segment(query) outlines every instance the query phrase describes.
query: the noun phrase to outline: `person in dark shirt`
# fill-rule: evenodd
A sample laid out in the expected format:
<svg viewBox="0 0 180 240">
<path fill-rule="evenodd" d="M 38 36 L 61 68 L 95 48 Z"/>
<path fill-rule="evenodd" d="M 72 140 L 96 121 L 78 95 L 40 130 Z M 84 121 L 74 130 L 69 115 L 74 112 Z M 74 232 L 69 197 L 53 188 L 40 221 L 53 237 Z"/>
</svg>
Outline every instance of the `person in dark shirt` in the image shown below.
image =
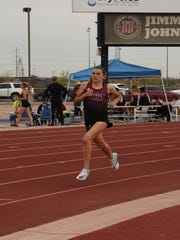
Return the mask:
<svg viewBox="0 0 180 240">
<path fill-rule="evenodd" d="M 92 141 L 107 155 L 111 162 L 113 170 L 116 170 L 120 167 L 117 158 L 117 153 L 112 153 L 110 146 L 106 142 L 103 137 L 102 132 L 107 128 L 113 126 L 108 120 L 108 106 L 111 108 L 115 106 L 120 100 L 121 96 L 116 90 L 113 85 L 104 83 L 104 81 L 106 78 L 107 74 L 104 68 L 100 67 L 95 67 L 92 72 L 92 77 L 88 82 L 82 83 L 74 101 L 77 103 L 83 101 L 84 105 L 84 114 L 85 124 L 87 131 L 83 138 L 83 149 L 84 165 L 82 170 L 77 177 L 78 180 L 86 180 L 90 172 L 90 164 L 92 148 Z M 111 100 L 109 103 L 109 94 L 113 95 Z"/>
<path fill-rule="evenodd" d="M 62 102 L 62 97 L 66 95 L 67 93 L 67 89 L 62 85 L 57 82 L 58 78 L 55 76 L 52 77 L 52 82 L 47 88 L 45 91 L 45 96 L 46 100 L 45 101 L 46 103 L 49 98 L 51 102 L 52 117 L 52 121 L 51 125 L 54 125 L 54 121 L 56 117 L 56 113 L 58 115 L 59 123 L 61 123 L 61 125 L 64 125 L 63 107 Z"/>
<path fill-rule="evenodd" d="M 139 88 L 140 92 L 140 95 L 139 102 L 136 104 L 140 106 L 146 105 L 144 106 L 148 105 L 151 105 L 151 100 L 149 95 L 146 91 L 146 87 L 144 86 L 143 86 Z"/>
<path fill-rule="evenodd" d="M 152 105 L 156 106 L 160 106 L 156 108 L 155 106 L 154 109 L 156 109 L 156 118 L 162 118 L 164 120 L 166 117 L 167 121 L 171 121 L 171 120 L 172 105 L 170 104 L 168 105 L 162 102 L 164 101 L 159 97 L 161 96 L 156 95 L 155 95 L 153 100 L 152 98 Z"/>
</svg>

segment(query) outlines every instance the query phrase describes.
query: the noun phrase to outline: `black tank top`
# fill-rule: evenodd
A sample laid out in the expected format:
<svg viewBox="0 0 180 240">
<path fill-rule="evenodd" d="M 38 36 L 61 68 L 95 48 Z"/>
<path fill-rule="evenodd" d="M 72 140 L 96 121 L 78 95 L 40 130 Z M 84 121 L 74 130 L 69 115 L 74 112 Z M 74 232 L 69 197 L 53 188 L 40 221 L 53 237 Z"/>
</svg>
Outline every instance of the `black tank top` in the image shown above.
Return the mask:
<svg viewBox="0 0 180 240">
<path fill-rule="evenodd" d="M 23 99 L 25 100 L 21 100 L 22 106 L 23 107 L 27 108 L 28 106 L 29 108 L 31 104 L 29 103 L 28 99 Z M 23 98 L 24 98 L 23 93 L 23 91 L 20 96 Z"/>
</svg>

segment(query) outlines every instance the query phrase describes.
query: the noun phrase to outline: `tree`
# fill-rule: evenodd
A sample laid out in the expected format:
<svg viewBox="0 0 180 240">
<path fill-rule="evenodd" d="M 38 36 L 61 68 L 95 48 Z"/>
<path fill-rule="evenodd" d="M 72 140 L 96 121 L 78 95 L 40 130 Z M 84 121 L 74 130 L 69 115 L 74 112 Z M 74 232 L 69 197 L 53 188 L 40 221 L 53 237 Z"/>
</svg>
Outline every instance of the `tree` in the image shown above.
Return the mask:
<svg viewBox="0 0 180 240">
<path fill-rule="evenodd" d="M 1 77 L 11 78 L 13 75 L 11 71 L 6 71 L 5 73 L 1 74 Z"/>
<path fill-rule="evenodd" d="M 59 83 L 60 83 L 65 86 L 69 85 L 68 84 L 69 78 L 69 70 L 65 70 L 67 71 L 63 70 L 60 74 L 60 76 L 58 78 Z"/>
</svg>

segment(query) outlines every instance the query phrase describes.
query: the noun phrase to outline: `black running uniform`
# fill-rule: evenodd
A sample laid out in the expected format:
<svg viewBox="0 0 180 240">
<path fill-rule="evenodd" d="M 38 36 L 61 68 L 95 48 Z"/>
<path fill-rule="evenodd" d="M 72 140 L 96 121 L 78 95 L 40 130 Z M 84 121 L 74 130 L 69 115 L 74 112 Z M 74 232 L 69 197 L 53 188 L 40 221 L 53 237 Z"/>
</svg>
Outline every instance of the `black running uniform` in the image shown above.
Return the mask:
<svg viewBox="0 0 180 240">
<path fill-rule="evenodd" d="M 85 92 L 88 88 L 93 90 L 93 95 L 88 97 L 85 97 L 84 102 L 84 112 L 85 124 L 88 131 L 96 122 L 105 122 L 107 123 L 107 127 L 111 127 L 112 125 L 108 120 L 108 110 L 107 112 L 108 104 L 108 99 L 107 84 L 103 84 L 103 87 L 100 89 L 94 89 L 91 82 L 89 82 L 86 87 Z"/>
<path fill-rule="evenodd" d="M 25 108 L 32 106 L 31 105 L 27 99 L 25 100 L 21 100 L 21 104 L 23 104 L 21 106 Z M 22 92 L 20 97 L 23 98 L 24 96 L 23 97 L 23 92 Z"/>
</svg>

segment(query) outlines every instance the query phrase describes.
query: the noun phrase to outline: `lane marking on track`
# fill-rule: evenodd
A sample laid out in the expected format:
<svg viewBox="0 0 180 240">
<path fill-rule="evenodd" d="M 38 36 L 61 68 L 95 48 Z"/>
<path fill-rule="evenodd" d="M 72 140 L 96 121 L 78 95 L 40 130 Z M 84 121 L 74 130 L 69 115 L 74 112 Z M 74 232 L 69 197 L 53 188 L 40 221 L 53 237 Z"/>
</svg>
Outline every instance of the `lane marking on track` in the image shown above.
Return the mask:
<svg viewBox="0 0 180 240">
<path fill-rule="evenodd" d="M 76 126 L 73 130 L 69 125 L 67 129 L 60 127 L 58 127 L 54 129 L 45 129 L 40 128 L 36 128 L 35 132 L 33 129 L 18 129 L 21 131 L 8 131 L 4 137 L 9 137 L 3 139 L 9 140 L 9 138 L 16 137 L 16 139 L 23 139 L 28 137 L 33 138 L 38 138 L 40 134 L 43 135 L 54 136 L 58 133 L 62 135 L 63 134 L 67 135 L 66 136 L 74 134 L 79 134 L 80 132 L 78 126 Z M 179 132 L 177 129 L 176 125 L 179 126 L 179 123 L 172 123 L 174 124 L 170 126 L 168 126 L 163 123 L 162 125 L 158 125 L 152 124 L 154 125 L 144 124 L 146 125 L 133 124 L 124 126 L 120 125 L 114 125 L 112 132 L 119 132 L 120 129 L 122 133 L 138 133 L 144 133 L 145 129 L 150 131 L 154 130 L 154 131 L 158 130 L 159 131 L 161 126 L 161 132 L 167 133 L 171 132 L 176 133 L 174 132 Z M 110 134 L 109 130 L 105 131 L 105 134 Z M 83 132 L 85 132 L 85 128 L 81 126 Z M 25 132 L 21 130 L 23 130 L 28 130 Z M 37 133 L 41 133 L 39 134 L 37 136 Z M 136 126 L 135 128 L 133 127 Z M 0 140 L 2 139 L 1 137 Z"/>
<path fill-rule="evenodd" d="M 143 144 L 139 144 L 133 145 L 123 146 L 123 148 L 141 147 L 146 146 L 153 146 L 162 145 L 174 147 L 176 146 L 171 144 L 179 144 L 179 142 L 177 139 L 176 141 L 160 142 Z M 11 152 L 18 151 L 19 151 L 20 147 L 21 146 L 13 146 L 11 145 L 7 147 L 10 149 L 0 150 L 1 153 L 5 153 L 4 152 L 7 154 Z M 48 148 L 47 146 L 39 146 L 37 147 L 33 147 L 23 148 L 23 151 L 29 150 L 27 151 L 37 150 L 48 149 Z M 49 148 L 52 152 L 52 149 L 56 149 L 58 148 L 63 149 L 68 146 L 70 145 L 68 144 L 64 145 L 51 145 Z M 80 143 L 76 144 L 73 144 L 73 147 L 76 148 L 77 148 L 77 146 L 81 147 L 83 145 Z M 108 141 L 109 143 L 116 142 L 118 142 L 115 140 L 113 141 Z M 96 149 L 98 149 L 97 146 Z"/>
<path fill-rule="evenodd" d="M 3 145 L 1 146 L 6 146 L 10 144 L 13 145 L 18 145 L 27 144 L 25 145 L 32 143 L 39 143 L 39 139 L 34 139 L 33 137 L 33 141 L 24 141 L 28 139 L 28 140 L 32 139 L 29 137 L 26 139 L 22 138 L 21 140 L 25 140 L 22 142 L 16 141 L 21 139 L 17 139 L 15 142 L 9 141 L 9 143 L 3 143 L 8 139 L 0 139 L 0 142 L 3 141 L 1 144 Z M 58 136 L 56 135 L 53 136 L 51 140 L 51 142 L 67 142 L 71 140 L 80 140 L 80 136 L 75 137 L 77 138 L 72 138 L 73 133 L 72 135 L 71 133 L 71 137 L 67 138 L 65 137 L 67 136 L 63 136 L 63 140 L 58 138 Z M 174 138 L 174 134 L 176 133 L 176 137 L 178 137 L 177 132 L 173 132 L 171 136 L 162 136 L 162 134 L 152 133 L 150 134 L 155 134 L 155 136 L 153 138 L 154 139 Z M 135 137 L 136 136 L 137 137 L 141 140 L 146 140 L 150 139 L 151 141 L 152 137 L 147 137 L 147 133 L 145 134 L 139 134 L 138 132 L 138 137 L 136 133 Z M 120 139 L 120 141 L 125 142 L 123 141 L 128 141 L 129 143 L 130 138 L 128 138 L 135 135 L 133 134 L 125 134 L 127 135 L 123 135 L 123 139 Z M 41 142 L 45 143 L 49 143 L 49 140 L 45 140 L 43 136 L 40 138 Z M 117 133 L 116 136 L 118 137 L 122 136 L 122 133 Z M 111 138 L 111 135 L 109 135 L 107 136 L 104 137 Z M 150 135 L 148 132 L 148 136 Z M 48 136 L 47 134 L 46 139 Z M 127 139 L 124 138 L 127 137 Z"/>
<path fill-rule="evenodd" d="M 14 145 L 10 145 L 7 147 L 13 150 L 15 149 L 15 150 L 20 148 L 20 146 Z M 0 152 L 4 152 L 5 151 L 0 151 Z M 7 153 L 7 150 L 6 151 Z"/>
<path fill-rule="evenodd" d="M 1 161 L 12 159 L 16 159 L 32 157 L 48 156 L 55 155 L 60 155 L 68 153 L 74 154 L 75 153 L 79 153 L 80 151 L 79 150 L 75 151 L 71 151 L 59 152 L 60 151 L 56 152 L 40 154 L 33 154 L 17 156 L 10 157 L 6 157 L 0 158 L 0 162 Z M 129 153 L 122 153 L 119 155 L 124 156 L 136 155 L 143 154 L 154 153 L 170 151 L 170 150 L 172 151 L 179 150 L 180 148 L 180 147 L 178 148 L 166 149 L 166 148 L 159 150 L 145 151 L 141 151 Z M 112 149 L 118 149 L 119 151 L 119 147 L 112 147 Z M 97 149 L 95 149 L 94 152 L 96 151 L 100 151 Z"/>
<path fill-rule="evenodd" d="M 0 201 L 11 201 L 15 199 L 4 198 L 0 198 Z"/>
<path fill-rule="evenodd" d="M 36 137 L 36 141 L 33 141 L 29 142 L 25 141 L 25 140 L 34 139 L 34 137 L 27 136 L 29 137 L 25 138 L 18 138 L 13 140 L 16 140 L 14 144 L 11 142 L 3 144 L 5 143 L 3 142 L 10 139 L 0 139 L 0 142 L 3 141 L 1 144 L 1 146 L 6 146 L 10 144 L 13 145 L 18 145 L 34 143 L 39 143 L 39 139 L 38 141 Z M 72 140 L 72 135 L 74 135 L 73 133 L 70 134 L 71 138 L 66 138 L 67 136 L 66 134 L 63 138 L 63 140 L 57 138 L 57 134 L 55 135 L 50 136 L 48 135 L 45 137 L 54 138 L 50 140 L 52 141 L 50 142 L 62 142 Z M 137 134 L 132 134 L 132 130 L 130 134 L 123 135 L 123 139 L 119 140 L 122 141 L 127 141 L 129 142 L 130 137 L 135 136 L 137 137 Z M 152 139 L 152 137 L 150 138 L 145 137 L 143 139 L 142 136 L 146 136 L 147 134 L 147 133 L 141 134 L 140 134 L 138 130 L 138 136 L 140 140 L 147 139 Z M 174 134 L 176 134 L 176 138 L 178 137 L 177 134 L 178 133 L 177 131 L 170 133 L 173 135 L 171 136 L 163 136 L 163 140 L 165 138 L 173 138 L 174 136 Z M 39 135 L 38 134 L 38 138 L 40 138 L 40 141 L 45 142 L 43 143 L 49 142 L 48 140 L 44 140 L 43 136 L 39 137 Z M 153 139 L 162 139 L 162 135 L 158 136 L 160 137 L 153 137 Z M 108 133 L 104 134 L 108 136 L 105 137 L 111 137 L 112 132 L 107 134 Z M 117 138 L 119 136 L 122 136 L 122 133 L 118 134 L 116 134 Z M 23 142 L 16 142 L 19 140 L 24 140 Z M 77 138 L 73 139 L 75 140 L 78 139 L 79 141 L 79 137 Z M 152 134 L 156 134 L 157 136 L 157 133 L 151 133 Z M 150 133 L 148 133 L 148 135 L 150 135 Z M 77 136 L 77 134 L 76 133 L 75 136 Z M 127 138 L 127 139 L 124 138 L 128 137 Z M 58 139 L 55 139 L 56 138 Z"/>
<path fill-rule="evenodd" d="M 180 190 L 178 190 L 147 197 L 142 198 L 135 200 L 126 202 L 95 210 L 84 213 L 45 224 L 35 227 L 26 229 L 15 233 L 0 237 L 0 240 L 12 240 L 16 239 L 27 240 L 53 240 L 67 240 L 85 234 L 100 230 L 116 224 L 148 214 L 152 213 L 169 208 L 174 207 L 179 205 L 180 201 Z"/>
<path fill-rule="evenodd" d="M 142 175 L 140 176 L 133 177 L 121 179 L 110 181 L 94 184 L 86 186 L 74 188 L 57 192 L 55 192 L 48 194 L 44 194 L 35 196 L 11 201 L 6 203 L 0 204 L 0 206 L 3 206 L 18 203 L 32 200 L 36 200 L 36 199 L 48 197 L 62 194 L 66 193 L 73 192 L 85 189 L 95 188 L 96 187 L 108 185 L 122 182 L 138 180 L 142 178 L 147 178 L 151 177 L 164 175 L 169 174 L 176 173 L 180 172 L 180 170 L 173 170 L 175 171 L 158 172 L 160 173 Z M 29 182 L 30 181 L 42 179 L 45 177 L 39 177 L 41 178 L 28 179 Z M 50 175 L 52 176 L 48 176 L 48 178 L 51 178 L 59 175 Z M 16 181 L 12 182 L 11 183 L 11 184 L 20 183 Z M 72 175 L 73 174 L 78 172 L 71 172 Z M 62 175 L 66 175 L 71 174 L 69 173 L 65 174 Z M 24 181 L 19 181 L 22 182 L 28 181 L 26 180 Z M 6 183 L 4 184 L 0 184 L 3 185 L 7 185 Z"/>
<path fill-rule="evenodd" d="M 38 180 L 51 178 L 64 176 L 69 175 L 76 174 L 80 172 L 78 171 L 74 171 L 72 172 L 68 172 L 56 174 L 47 175 L 38 177 L 30 178 L 29 178 L 18 180 L 13 181 L 5 182 L 0 183 L 0 186 L 2 186 L 14 184 L 22 183 L 30 181 L 34 181 Z M 107 169 L 111 169 L 113 167 L 109 166 L 104 166 L 106 167 L 92 168 L 91 171 L 99 171 Z M 180 171 L 179 169 L 175 169 L 177 170 L 172 170 L 175 171 Z M 152 163 L 154 163 L 153 161 Z"/>
<path fill-rule="evenodd" d="M 4 168 L 0 169 L 0 172 L 2 172 L 14 170 L 31 168 L 36 167 L 34 168 L 39 167 L 52 165 L 65 164 L 69 164 L 69 163 L 82 161 L 82 158 L 78 158 L 80 159 L 67 160 L 51 162 L 40 163 L 36 164 L 23 165 L 14 167 Z M 153 159 L 145 161 L 141 161 L 130 163 L 121 164 L 121 167 L 131 166 L 145 164 L 156 163 L 166 161 L 179 160 L 180 158 L 180 157 L 173 157 L 169 158 Z M 98 157 L 93 157 L 93 159 L 102 159 L 104 157 L 103 155 Z"/>
</svg>

